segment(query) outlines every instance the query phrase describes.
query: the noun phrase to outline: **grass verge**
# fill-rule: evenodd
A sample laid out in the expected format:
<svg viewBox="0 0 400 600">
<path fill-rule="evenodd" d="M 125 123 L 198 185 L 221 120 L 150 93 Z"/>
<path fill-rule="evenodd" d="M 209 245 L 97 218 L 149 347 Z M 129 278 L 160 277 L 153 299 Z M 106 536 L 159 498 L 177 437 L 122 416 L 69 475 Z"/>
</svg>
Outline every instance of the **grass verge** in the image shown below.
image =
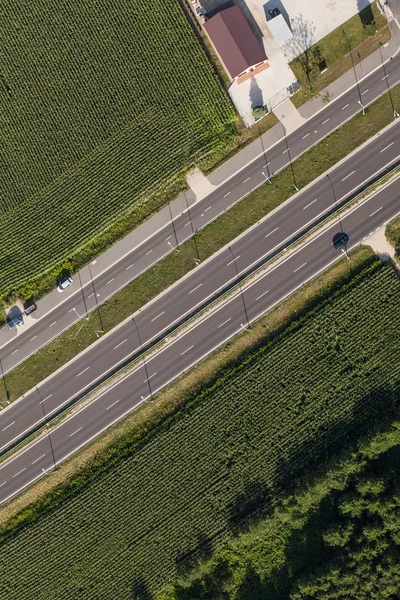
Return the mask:
<svg viewBox="0 0 400 600">
<path fill-rule="evenodd" d="M 390 388 L 399 380 L 395 346 L 399 343 L 394 315 L 399 311 L 399 282 L 389 267 L 374 262 L 357 276 L 330 290 L 317 310 L 308 314 L 300 304 L 300 314 L 292 315 L 292 326 L 269 340 L 265 335 L 260 347 L 234 365 L 230 364 L 221 375 L 188 393 L 183 407 L 157 425 L 150 423 L 138 434 L 133 429 L 101 455 L 89 460 L 77 477 L 9 524 L 2 540 L 1 564 L 3 589 L 12 588 L 21 599 L 51 586 L 58 598 L 75 597 L 79 587 L 81 597 L 95 597 L 99 588 L 110 597 L 131 597 L 139 585 L 153 593 L 195 557 L 198 547 L 213 546 L 230 537 L 258 500 L 270 505 L 286 485 L 362 430 L 385 408 L 388 415 L 392 411 L 391 395 L 379 394 L 383 383 Z M 53 558 L 53 569 L 42 570 L 41 539 Z M 74 572 L 62 567 L 72 552 L 74 557 Z M 16 562 L 14 556 L 22 547 L 31 549 Z M 121 575 L 110 578 L 103 568 L 110 571 Z M 347 277 L 354 264 L 344 266 Z M 315 307 L 316 299 L 312 296 L 309 302 Z M 74 532 L 67 535 L 66 526 Z M 20 530 L 23 519 L 27 526 Z"/>
<path fill-rule="evenodd" d="M 397 257 L 400 257 L 400 217 L 398 217 L 392 221 L 387 225 L 386 230 L 386 236 L 395 249 Z"/>
<path fill-rule="evenodd" d="M 0 404 L 5 407 L 7 400 L 12 402 L 97 340 L 96 330 L 108 331 L 144 305 L 195 267 L 196 250 L 193 238 L 182 245 L 179 253 L 174 252 L 143 274 L 101 306 L 101 324 L 97 312 L 91 313 L 89 321 L 85 323 L 76 338 L 75 336 L 82 324 L 78 323 L 6 375 L 5 384 L 0 382 Z M 366 116 L 359 114 L 309 151 L 293 162 L 298 187 L 303 188 L 392 121 L 393 117 L 389 96 L 386 94 L 366 109 Z M 285 169 L 274 177 L 272 185 L 266 184 L 239 202 L 208 226 L 196 234 L 196 245 L 203 261 L 289 198 L 294 190 L 291 169 Z M 393 103 L 400 109 L 400 85 L 392 90 Z"/>
<path fill-rule="evenodd" d="M 373 3 L 321 40 L 312 46 L 305 52 L 289 64 L 301 85 L 301 90 L 293 96 L 292 101 L 297 108 L 316 95 L 346 72 L 353 68 L 353 63 L 357 64 L 390 40 L 391 34 L 389 26 L 385 18 L 380 12 L 375 3 Z M 328 96 L 325 101 L 329 101 Z"/>
</svg>

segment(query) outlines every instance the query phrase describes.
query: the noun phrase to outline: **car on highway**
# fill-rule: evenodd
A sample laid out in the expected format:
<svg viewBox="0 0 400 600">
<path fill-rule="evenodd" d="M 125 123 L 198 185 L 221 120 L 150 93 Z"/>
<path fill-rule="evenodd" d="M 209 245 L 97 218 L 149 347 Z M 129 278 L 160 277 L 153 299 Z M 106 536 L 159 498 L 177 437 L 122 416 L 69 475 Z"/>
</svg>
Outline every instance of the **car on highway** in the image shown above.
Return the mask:
<svg viewBox="0 0 400 600">
<path fill-rule="evenodd" d="M 349 241 L 349 236 L 345 233 L 342 231 L 334 235 L 332 242 L 332 244 L 336 250 L 339 250 L 343 248 Z"/>
<path fill-rule="evenodd" d="M 71 277 L 68 277 L 66 278 L 60 282 L 57 288 L 58 292 L 62 292 L 73 283 L 73 281 Z"/>
</svg>

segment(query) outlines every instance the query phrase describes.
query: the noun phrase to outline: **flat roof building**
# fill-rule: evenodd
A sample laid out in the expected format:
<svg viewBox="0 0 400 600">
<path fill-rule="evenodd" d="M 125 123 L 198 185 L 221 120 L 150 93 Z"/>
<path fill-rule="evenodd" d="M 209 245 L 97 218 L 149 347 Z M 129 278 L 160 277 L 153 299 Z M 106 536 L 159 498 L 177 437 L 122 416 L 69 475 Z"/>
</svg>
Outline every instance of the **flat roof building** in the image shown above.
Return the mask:
<svg viewBox="0 0 400 600">
<path fill-rule="evenodd" d="M 251 77 L 262 70 L 269 67 L 266 55 L 239 6 L 235 6 L 222 10 L 204 23 L 204 28 L 215 50 L 231 79 L 236 79 L 239 83 Z"/>
</svg>

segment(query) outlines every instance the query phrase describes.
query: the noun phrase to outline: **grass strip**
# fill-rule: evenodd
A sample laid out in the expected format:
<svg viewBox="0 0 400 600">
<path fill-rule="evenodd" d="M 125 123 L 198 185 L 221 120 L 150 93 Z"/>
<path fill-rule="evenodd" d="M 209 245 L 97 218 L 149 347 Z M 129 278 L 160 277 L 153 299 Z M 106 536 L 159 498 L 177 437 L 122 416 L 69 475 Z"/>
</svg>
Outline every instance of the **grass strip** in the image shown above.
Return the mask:
<svg viewBox="0 0 400 600">
<path fill-rule="evenodd" d="M 386 236 L 395 249 L 397 257 L 400 257 L 400 217 L 393 220 L 387 225 L 386 230 Z"/>
<path fill-rule="evenodd" d="M 189 394 L 182 409 L 160 423 L 159 427 L 146 427 L 138 438 L 133 432 L 102 455 L 89 461 L 79 477 L 43 500 L 38 514 L 33 506 L 25 515 L 27 526 L 21 530 L 21 515 L 6 529 L 0 556 L 3 590 L 12 586 L 21 600 L 51 586 L 58 598 L 75 597 L 79 588 L 82 597 L 95 597 L 100 586 L 107 596 L 115 598 L 117 585 L 119 598 L 132 597 L 132 586 L 141 581 L 153 594 L 194 557 L 199 546 L 218 544 L 229 538 L 256 501 L 272 502 L 288 484 L 361 432 L 383 412 L 388 416 L 392 409 L 391 394 L 382 394 L 382 385 L 394 387 L 399 378 L 399 368 L 396 362 L 398 339 L 399 282 L 390 268 L 375 262 L 355 277 L 344 283 L 311 313 L 296 315 L 290 327 L 241 360 L 239 364 L 231 365 L 213 381 Z M 53 569 L 43 570 L 42 564 L 47 558 L 40 549 L 45 542 L 53 560 Z M 62 567 L 72 554 L 77 567 L 73 572 Z M 15 561 L 16 553 L 21 554 L 21 546 L 31 550 Z M 120 575 L 116 578 L 108 577 L 105 568 Z M 347 275 L 352 265 L 346 264 Z"/>
<path fill-rule="evenodd" d="M 382 45 L 389 41 L 391 37 L 391 31 L 386 19 L 380 12 L 377 6 L 373 3 L 315 44 L 289 64 L 301 85 L 301 90 L 292 97 L 292 101 L 297 108 L 306 102 L 312 97 L 320 93 L 330 84 L 352 68 L 375 51 Z M 301 22 L 297 25 L 303 32 L 310 28 L 310 24 Z M 324 95 L 323 99 L 329 100 L 329 96 Z"/>
<path fill-rule="evenodd" d="M 272 186 L 267 183 L 250 194 L 209 225 L 196 234 L 196 242 L 192 239 L 182 245 L 179 253 L 174 252 L 155 265 L 115 295 L 100 307 L 101 323 L 97 312 L 91 313 L 89 321 L 76 324 L 8 374 L 0 387 L 0 405 L 4 407 L 7 401 L 12 402 L 97 340 L 96 331 L 103 330 L 107 332 L 159 294 L 195 267 L 196 243 L 201 260 L 206 259 L 288 199 L 293 193 L 292 172 L 288 167 L 274 177 Z M 385 94 L 366 109 L 366 115 L 359 114 L 300 157 L 293 164 L 298 187 L 302 188 L 333 166 L 393 120 L 393 115 L 389 95 Z M 400 113 L 400 85 L 392 90 L 392 98 Z"/>
</svg>

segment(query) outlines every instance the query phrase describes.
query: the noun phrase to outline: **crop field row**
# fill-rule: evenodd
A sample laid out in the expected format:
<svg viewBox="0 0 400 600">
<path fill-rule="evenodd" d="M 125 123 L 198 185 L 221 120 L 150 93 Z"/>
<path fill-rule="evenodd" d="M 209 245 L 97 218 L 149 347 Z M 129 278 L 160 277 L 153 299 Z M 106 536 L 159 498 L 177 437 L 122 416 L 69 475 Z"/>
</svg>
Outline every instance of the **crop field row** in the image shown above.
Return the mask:
<svg viewBox="0 0 400 600">
<path fill-rule="evenodd" d="M 196 556 L 229 538 L 243 519 L 258 505 L 270 501 L 295 482 L 303 471 L 341 449 L 346 440 L 368 430 L 368 426 L 393 409 L 393 396 L 381 392 L 394 389 L 400 384 L 399 350 L 400 284 L 392 269 L 375 263 L 351 285 L 332 296 L 326 304 L 295 327 L 227 372 L 209 389 L 198 393 L 184 409 L 128 458 L 77 494 L 0 543 L 0 599 L 48 598 L 48 589 L 57 599 L 134 598 L 139 589 L 146 598 L 159 591 Z"/>
<path fill-rule="evenodd" d="M 0 294 L 8 291 L 65 259 L 124 213 L 138 210 L 141 203 L 150 201 L 157 189 L 164 188 L 195 161 L 227 143 L 234 134 L 234 110 L 182 8 L 177 0 L 134 0 L 98 1 L 94 7 L 81 0 L 72 3 L 6 0 L 1 6 L 0 47 L 0 124 L 2 132 L 0 161 Z"/>
</svg>

